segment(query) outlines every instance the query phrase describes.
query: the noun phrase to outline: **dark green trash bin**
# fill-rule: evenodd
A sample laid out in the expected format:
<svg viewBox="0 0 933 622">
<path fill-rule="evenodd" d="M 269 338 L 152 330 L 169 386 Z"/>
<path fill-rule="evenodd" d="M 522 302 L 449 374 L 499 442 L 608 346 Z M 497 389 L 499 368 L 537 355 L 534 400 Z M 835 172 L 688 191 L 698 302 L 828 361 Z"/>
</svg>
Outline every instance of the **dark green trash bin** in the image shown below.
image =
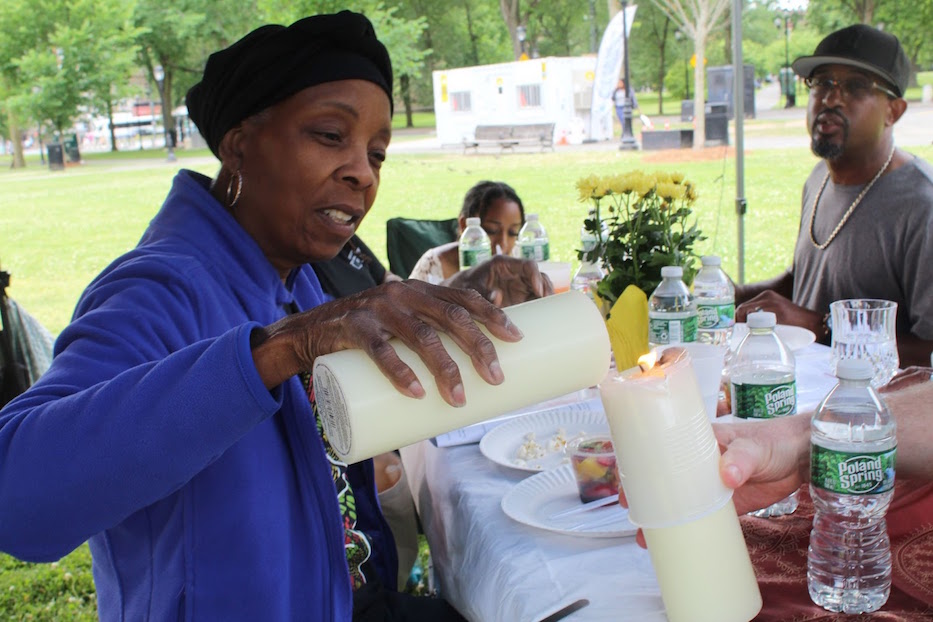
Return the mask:
<svg viewBox="0 0 933 622">
<path fill-rule="evenodd" d="M 81 160 L 78 144 L 77 134 L 71 133 L 73 134 L 66 135 L 64 139 L 64 149 L 70 163 L 79 163 Z"/>
<path fill-rule="evenodd" d="M 64 170 L 65 167 L 64 162 L 64 152 L 62 144 L 58 143 L 52 143 L 47 145 L 47 150 L 48 162 L 50 170 Z"/>
</svg>

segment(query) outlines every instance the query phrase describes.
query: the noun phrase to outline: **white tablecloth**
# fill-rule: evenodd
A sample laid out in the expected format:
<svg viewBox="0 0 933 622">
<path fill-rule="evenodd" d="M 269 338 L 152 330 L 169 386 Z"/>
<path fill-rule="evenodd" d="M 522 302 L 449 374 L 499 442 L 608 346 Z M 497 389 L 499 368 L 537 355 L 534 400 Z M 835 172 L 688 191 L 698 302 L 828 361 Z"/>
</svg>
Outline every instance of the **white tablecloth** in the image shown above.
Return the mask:
<svg viewBox="0 0 933 622">
<path fill-rule="evenodd" d="M 648 553 L 636 545 L 633 537 L 604 539 L 567 536 L 527 526 L 508 518 L 499 507 L 503 496 L 529 473 L 500 466 L 486 459 L 475 445 L 439 448 L 426 441 L 401 449 L 408 478 L 429 544 L 439 587 L 444 596 L 471 622 L 536 622 L 580 598 L 589 599 L 590 605 L 568 616 L 566 620 L 661 622 L 667 620 Z M 812 344 L 797 354 L 798 411 L 812 410 L 836 381 L 829 373 L 829 348 Z"/>
</svg>

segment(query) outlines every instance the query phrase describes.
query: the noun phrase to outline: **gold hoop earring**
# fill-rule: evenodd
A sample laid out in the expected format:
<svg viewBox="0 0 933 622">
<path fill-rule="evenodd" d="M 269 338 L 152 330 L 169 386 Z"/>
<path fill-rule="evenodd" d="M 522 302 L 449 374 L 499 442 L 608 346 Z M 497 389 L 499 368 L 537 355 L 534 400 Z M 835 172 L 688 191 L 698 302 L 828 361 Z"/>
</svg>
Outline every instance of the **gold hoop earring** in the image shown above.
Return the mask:
<svg viewBox="0 0 933 622">
<path fill-rule="evenodd" d="M 230 209 L 234 208 L 240 198 L 243 185 L 243 178 L 240 170 L 238 169 L 235 174 L 235 177 L 232 175 L 229 181 L 226 192 L 226 201 Z M 233 184 L 235 178 L 237 183 L 235 194 L 233 191 Z M 231 201 L 231 195 L 233 196 Z"/>
</svg>

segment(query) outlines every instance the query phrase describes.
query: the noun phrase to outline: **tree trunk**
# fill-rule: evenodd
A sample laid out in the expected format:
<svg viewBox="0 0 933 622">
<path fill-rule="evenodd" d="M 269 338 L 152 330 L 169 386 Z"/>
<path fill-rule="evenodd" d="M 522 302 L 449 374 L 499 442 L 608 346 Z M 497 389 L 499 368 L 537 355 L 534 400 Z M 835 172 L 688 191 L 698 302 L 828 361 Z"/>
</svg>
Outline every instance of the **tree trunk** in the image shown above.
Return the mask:
<svg viewBox="0 0 933 622">
<path fill-rule="evenodd" d="M 12 112 L 8 112 L 7 119 L 10 135 L 10 139 L 13 145 L 13 158 L 11 167 L 15 169 L 24 168 L 26 166 L 24 157 L 21 130 L 17 121 Z"/>
<path fill-rule="evenodd" d="M 160 97 L 161 101 L 163 126 L 165 134 L 166 148 L 175 148 L 177 141 L 177 136 L 174 118 L 172 111 L 172 100 L 171 96 L 172 90 L 172 72 L 166 68 L 162 87 L 160 90 Z"/>
<path fill-rule="evenodd" d="M 399 77 L 400 92 L 402 97 L 406 118 L 406 128 L 414 128 L 412 114 L 412 107 L 410 91 L 410 79 L 409 75 L 405 74 Z"/>
<path fill-rule="evenodd" d="M 480 64 L 477 45 L 477 36 L 474 31 L 473 27 L 473 23 L 470 5 L 470 0 L 464 0 L 464 6 L 466 14 L 467 25 L 471 48 L 473 65 L 475 66 Z"/>
<path fill-rule="evenodd" d="M 113 116 L 113 103 L 108 96 L 107 105 L 107 115 L 109 123 L 109 128 L 111 144 L 111 151 L 115 152 L 119 151 L 115 135 L 115 130 Z"/>
<path fill-rule="evenodd" d="M 517 32 L 517 28 L 520 24 L 519 15 L 519 0 L 500 0 L 500 9 L 509 32 L 513 48 L 514 59 L 518 60 L 522 55 L 521 43 L 518 39 Z"/>
</svg>

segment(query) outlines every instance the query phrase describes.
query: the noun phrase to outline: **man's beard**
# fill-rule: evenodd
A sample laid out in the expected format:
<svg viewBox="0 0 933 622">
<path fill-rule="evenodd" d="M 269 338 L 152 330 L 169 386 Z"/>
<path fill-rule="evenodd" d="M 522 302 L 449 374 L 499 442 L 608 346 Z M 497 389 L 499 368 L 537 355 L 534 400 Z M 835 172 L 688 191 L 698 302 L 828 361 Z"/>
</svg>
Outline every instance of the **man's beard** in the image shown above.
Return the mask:
<svg viewBox="0 0 933 622">
<path fill-rule="evenodd" d="M 822 159 L 832 161 L 837 159 L 844 153 L 844 146 L 848 141 L 849 127 L 848 120 L 840 113 L 833 111 L 831 112 L 844 121 L 842 122 L 842 141 L 838 144 L 834 143 L 829 140 L 822 138 L 815 132 L 815 128 L 821 116 L 828 111 L 824 111 L 815 119 L 811 131 L 811 150 L 814 154 Z"/>
</svg>

